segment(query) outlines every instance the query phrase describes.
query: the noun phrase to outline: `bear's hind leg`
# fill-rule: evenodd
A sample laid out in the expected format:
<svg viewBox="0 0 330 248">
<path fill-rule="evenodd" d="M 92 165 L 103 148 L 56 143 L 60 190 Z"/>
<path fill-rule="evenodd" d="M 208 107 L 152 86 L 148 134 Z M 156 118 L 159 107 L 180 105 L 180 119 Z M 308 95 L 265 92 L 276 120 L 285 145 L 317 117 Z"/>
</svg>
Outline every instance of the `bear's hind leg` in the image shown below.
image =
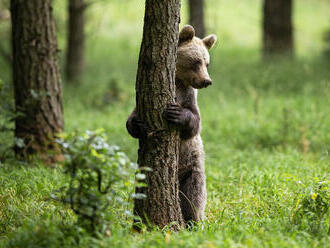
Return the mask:
<svg viewBox="0 0 330 248">
<path fill-rule="evenodd" d="M 204 213 L 206 202 L 206 191 L 205 176 L 204 171 L 196 171 L 192 170 L 185 175 L 180 182 L 180 195 L 181 209 L 186 223 L 193 221 L 198 222 L 204 218 Z"/>
</svg>

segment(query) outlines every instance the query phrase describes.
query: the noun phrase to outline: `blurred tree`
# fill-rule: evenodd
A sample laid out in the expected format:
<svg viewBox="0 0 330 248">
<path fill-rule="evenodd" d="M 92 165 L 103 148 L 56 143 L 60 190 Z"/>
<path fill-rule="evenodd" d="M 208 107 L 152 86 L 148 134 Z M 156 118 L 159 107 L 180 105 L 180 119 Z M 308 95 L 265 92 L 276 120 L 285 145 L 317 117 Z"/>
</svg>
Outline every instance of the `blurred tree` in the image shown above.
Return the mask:
<svg viewBox="0 0 330 248">
<path fill-rule="evenodd" d="M 134 213 L 139 216 L 145 224 L 153 224 L 162 228 L 170 223 L 174 222 L 178 225 L 173 225 L 171 229 L 177 229 L 184 224 L 179 201 L 178 174 L 179 138 L 177 131 L 170 129 L 163 117 L 163 112 L 169 103 L 175 103 L 175 80 L 176 60 L 180 15 L 180 0 L 146 0 L 145 17 L 144 21 L 143 38 L 139 58 L 136 86 L 137 101 L 136 105 L 139 119 L 148 126 L 148 134 L 139 140 L 139 146 L 138 163 L 140 168 L 148 167 L 152 169 L 152 172 L 147 172 L 145 181 L 147 187 L 137 187 L 136 190 L 137 195 L 146 194 L 146 199 L 139 198 L 135 199 Z"/>
<path fill-rule="evenodd" d="M 83 71 L 85 63 L 84 54 L 85 56 L 85 35 L 84 31 L 85 27 L 85 11 L 88 5 L 84 0 L 68 0 L 68 11 L 69 15 L 68 28 L 67 53 L 66 72 L 67 80 L 72 82 L 77 80 Z"/>
<path fill-rule="evenodd" d="M 324 53 L 327 58 L 330 58 L 330 28 L 324 32 L 323 39 L 325 44 L 325 48 Z"/>
<path fill-rule="evenodd" d="M 263 15 L 263 54 L 265 58 L 266 58 L 272 55 L 279 54 L 291 56 L 293 55 L 294 45 L 293 31 L 292 16 L 292 12 L 293 0 L 264 0 Z"/>
<path fill-rule="evenodd" d="M 5 0 L 0 0 L 0 56 L 3 57 L 8 64 L 11 64 L 12 60 L 12 57 L 10 51 L 10 39 L 7 38 L 10 32 L 10 19 L 9 2 Z"/>
<path fill-rule="evenodd" d="M 205 36 L 205 32 L 204 15 L 204 0 L 189 0 L 189 13 L 190 19 L 189 21 L 191 25 L 195 28 L 196 36 L 202 38 Z"/>
<path fill-rule="evenodd" d="M 61 79 L 58 64 L 58 53 L 56 32 L 52 12 L 51 0 L 11 0 L 12 37 L 13 57 L 13 78 L 16 110 L 18 114 L 15 121 L 15 151 L 17 155 L 27 160 L 30 155 L 37 154 L 46 162 L 54 162 L 63 158 L 57 144 L 54 140 L 56 134 L 62 131 L 63 127 L 61 88 Z"/>
</svg>

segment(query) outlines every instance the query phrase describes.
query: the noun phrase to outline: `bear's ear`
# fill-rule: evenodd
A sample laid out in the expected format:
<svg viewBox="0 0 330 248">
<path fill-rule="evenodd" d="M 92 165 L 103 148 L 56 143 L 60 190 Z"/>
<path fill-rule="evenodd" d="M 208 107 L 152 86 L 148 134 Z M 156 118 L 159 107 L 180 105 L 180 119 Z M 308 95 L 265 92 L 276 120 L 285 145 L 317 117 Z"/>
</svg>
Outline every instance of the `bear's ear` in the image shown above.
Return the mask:
<svg viewBox="0 0 330 248">
<path fill-rule="evenodd" d="M 212 34 L 208 36 L 203 39 L 203 42 L 208 50 L 209 50 L 213 47 L 217 40 L 217 36 L 213 34 Z"/>
<path fill-rule="evenodd" d="M 184 42 L 189 41 L 193 39 L 195 35 L 195 31 L 193 27 L 190 25 L 185 25 L 181 30 L 179 34 L 179 45 L 183 43 Z"/>
</svg>

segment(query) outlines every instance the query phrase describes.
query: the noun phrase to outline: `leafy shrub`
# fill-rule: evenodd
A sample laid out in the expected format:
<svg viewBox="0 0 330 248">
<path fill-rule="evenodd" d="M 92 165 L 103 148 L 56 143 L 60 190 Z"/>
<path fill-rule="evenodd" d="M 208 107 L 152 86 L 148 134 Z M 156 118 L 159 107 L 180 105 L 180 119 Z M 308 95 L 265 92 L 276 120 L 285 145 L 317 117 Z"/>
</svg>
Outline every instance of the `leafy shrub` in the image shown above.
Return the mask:
<svg viewBox="0 0 330 248">
<path fill-rule="evenodd" d="M 136 168 L 135 164 L 130 162 L 126 155 L 120 151 L 118 147 L 109 145 L 106 140 L 103 130 L 98 130 L 93 132 L 88 131 L 83 135 L 63 135 L 63 140 L 58 140 L 64 149 L 66 158 L 65 167 L 66 173 L 70 175 L 70 181 L 52 197 L 58 199 L 65 203 L 69 204 L 70 207 L 77 216 L 77 223 L 87 231 L 94 234 L 99 232 L 104 233 L 108 230 L 113 216 L 109 210 L 109 205 L 117 215 L 120 208 L 129 216 L 133 216 L 128 210 L 129 200 L 126 192 L 130 192 L 130 188 L 133 184 L 130 180 L 131 176 Z M 56 196 L 60 193 L 60 197 Z"/>
</svg>

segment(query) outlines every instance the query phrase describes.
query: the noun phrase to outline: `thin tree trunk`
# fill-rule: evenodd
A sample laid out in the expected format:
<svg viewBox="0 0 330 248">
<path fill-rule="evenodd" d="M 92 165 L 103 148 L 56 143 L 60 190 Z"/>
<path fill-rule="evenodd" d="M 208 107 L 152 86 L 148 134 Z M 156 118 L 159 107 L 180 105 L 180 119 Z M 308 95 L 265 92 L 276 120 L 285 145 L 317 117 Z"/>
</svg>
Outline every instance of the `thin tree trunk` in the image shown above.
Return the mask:
<svg viewBox="0 0 330 248">
<path fill-rule="evenodd" d="M 175 80 L 176 58 L 179 28 L 180 14 L 180 0 L 146 0 L 146 5 L 143 35 L 143 39 L 140 52 L 137 76 L 136 87 L 137 110 L 139 118 L 148 126 L 150 131 L 148 136 L 139 140 L 139 148 L 138 161 L 139 167 L 150 167 L 153 171 L 146 173 L 146 182 L 148 186 L 145 188 L 137 188 L 136 193 L 144 193 L 147 197 L 145 200 L 135 199 L 134 213 L 142 218 L 143 223 L 157 225 L 161 228 L 173 222 L 177 223 L 171 228 L 176 229 L 183 227 L 184 223 L 180 207 L 179 196 L 178 173 L 179 137 L 177 131 L 171 129 L 164 120 L 162 114 L 169 103 L 174 103 L 175 99 Z"/>
<path fill-rule="evenodd" d="M 293 25 L 292 22 L 292 0 L 264 0 L 264 6 L 263 29 L 263 51 L 264 57 L 268 57 L 271 55 L 276 55 L 276 54 L 292 56 L 294 51 Z"/>
<path fill-rule="evenodd" d="M 11 46 L 10 45 L 10 39 L 7 39 L 9 31 L 9 27 L 7 31 L 7 28 L 6 28 L 4 32 L 0 32 L 0 57 L 3 57 L 6 62 L 10 65 L 11 65 L 12 61 L 12 56 L 10 51 L 9 50 L 11 49 L 7 49 L 7 45 Z M 10 24 L 10 18 L 9 5 L 7 5 L 7 2 L 1 1 L 0 2 L 0 23 L 1 25 L 4 23 L 9 26 Z"/>
<path fill-rule="evenodd" d="M 21 114 L 16 118 L 15 136 L 17 140 L 23 140 L 26 146 L 22 146 L 21 142 L 16 142 L 15 150 L 17 155 L 27 158 L 32 154 L 38 154 L 43 159 L 48 162 L 52 162 L 61 158 L 58 147 L 54 141 L 55 134 L 63 130 L 62 102 L 61 97 L 61 81 L 58 63 L 58 53 L 55 23 L 52 14 L 51 0 L 11 0 L 12 34 L 13 56 L 13 77 L 16 111 Z"/>
<path fill-rule="evenodd" d="M 85 12 L 87 5 L 84 0 L 68 0 L 68 10 L 69 14 L 68 29 L 67 52 L 66 71 L 66 76 L 69 81 L 76 81 L 80 76 L 84 69 L 85 61 L 84 54 L 85 56 L 85 35 L 84 31 L 85 27 Z"/>
<path fill-rule="evenodd" d="M 205 36 L 205 32 L 204 15 L 204 0 L 189 0 L 189 9 L 190 23 L 195 29 L 196 36 L 202 38 Z"/>
</svg>

